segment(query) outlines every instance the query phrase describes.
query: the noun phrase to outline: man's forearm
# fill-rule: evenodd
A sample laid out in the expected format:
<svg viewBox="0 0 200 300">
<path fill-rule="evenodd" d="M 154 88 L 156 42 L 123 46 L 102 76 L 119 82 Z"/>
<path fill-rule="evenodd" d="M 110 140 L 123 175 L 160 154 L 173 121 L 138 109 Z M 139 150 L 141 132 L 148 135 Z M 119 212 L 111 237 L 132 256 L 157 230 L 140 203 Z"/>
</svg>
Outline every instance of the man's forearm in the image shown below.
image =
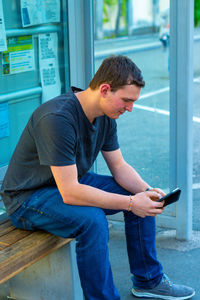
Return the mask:
<svg viewBox="0 0 200 300">
<path fill-rule="evenodd" d="M 94 187 L 89 186 L 84 184 L 77 183 L 73 185 L 68 189 L 67 188 L 67 193 L 63 193 L 61 190 L 61 193 L 63 200 L 66 204 L 74 205 L 87 206 L 94 206 L 106 209 L 123 210 L 127 210 L 129 206 L 130 199 L 129 196 L 118 194 L 107 192 Z"/>
<path fill-rule="evenodd" d="M 154 191 L 146 192 L 140 192 L 133 197 L 119 194 L 109 193 L 87 185 L 82 184 L 78 184 L 71 188 L 70 198 L 63 195 L 63 199 L 66 204 L 86 206 L 93 206 L 101 208 L 116 210 L 126 210 L 131 211 L 135 214 L 141 217 L 151 216 L 155 216 L 162 213 L 163 209 L 163 203 L 156 201 L 160 198 L 159 194 Z"/>
<path fill-rule="evenodd" d="M 130 200 L 128 196 L 107 192 L 97 188 L 84 184 L 78 182 L 77 175 L 77 169 L 75 165 L 65 166 L 61 167 L 57 166 L 51 166 L 51 170 L 56 182 L 58 188 L 61 195 L 63 199 L 64 203 L 72 205 L 87 206 L 93 206 L 107 209 L 126 210 L 128 209 Z"/>
<path fill-rule="evenodd" d="M 118 170 L 113 175 L 118 184 L 127 190 L 131 192 L 129 193 L 135 194 L 140 192 L 144 192 L 149 186 L 141 177 L 135 170 L 135 169 L 131 167 L 128 163 L 124 163 L 124 164 L 120 166 Z"/>
</svg>

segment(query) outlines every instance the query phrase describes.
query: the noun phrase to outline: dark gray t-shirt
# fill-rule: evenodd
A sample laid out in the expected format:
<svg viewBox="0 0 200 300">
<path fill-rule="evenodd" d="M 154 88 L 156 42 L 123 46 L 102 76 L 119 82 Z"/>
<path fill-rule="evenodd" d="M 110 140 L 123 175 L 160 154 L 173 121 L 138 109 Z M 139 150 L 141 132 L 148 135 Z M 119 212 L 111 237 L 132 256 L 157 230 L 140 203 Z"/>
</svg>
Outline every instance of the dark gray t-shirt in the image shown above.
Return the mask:
<svg viewBox="0 0 200 300">
<path fill-rule="evenodd" d="M 8 215 L 12 214 L 33 192 L 42 187 L 52 186 L 56 185 L 49 166 L 63 166 L 77 164 L 78 178 L 81 178 L 92 166 L 100 150 L 108 151 L 112 151 L 119 148 L 116 129 L 116 122 L 106 116 L 102 116 L 95 119 L 95 123 L 91 124 L 84 112 L 80 103 L 73 92 L 81 90 L 73 87 L 67 93 L 49 101 L 43 104 L 36 109 L 30 118 L 22 134 L 11 159 L 1 189 L 1 193 Z"/>
</svg>

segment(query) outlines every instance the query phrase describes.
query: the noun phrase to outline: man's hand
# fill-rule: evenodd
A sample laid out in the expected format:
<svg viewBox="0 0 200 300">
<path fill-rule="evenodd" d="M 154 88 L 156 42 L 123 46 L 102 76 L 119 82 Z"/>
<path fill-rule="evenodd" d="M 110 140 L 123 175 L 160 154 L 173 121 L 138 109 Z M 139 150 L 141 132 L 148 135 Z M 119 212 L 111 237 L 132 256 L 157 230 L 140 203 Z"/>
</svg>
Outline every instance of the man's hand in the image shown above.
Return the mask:
<svg viewBox="0 0 200 300">
<path fill-rule="evenodd" d="M 154 191 L 160 194 L 162 198 L 163 197 L 166 195 L 161 189 L 157 188 L 152 188 L 148 191 Z"/>
<path fill-rule="evenodd" d="M 162 213 L 164 208 L 163 207 L 163 202 L 157 202 L 161 197 L 165 195 L 164 192 L 159 189 L 152 189 L 149 191 L 139 193 L 134 196 L 133 195 L 133 200 L 132 211 L 134 214 L 143 218 L 147 216 L 155 216 Z"/>
</svg>

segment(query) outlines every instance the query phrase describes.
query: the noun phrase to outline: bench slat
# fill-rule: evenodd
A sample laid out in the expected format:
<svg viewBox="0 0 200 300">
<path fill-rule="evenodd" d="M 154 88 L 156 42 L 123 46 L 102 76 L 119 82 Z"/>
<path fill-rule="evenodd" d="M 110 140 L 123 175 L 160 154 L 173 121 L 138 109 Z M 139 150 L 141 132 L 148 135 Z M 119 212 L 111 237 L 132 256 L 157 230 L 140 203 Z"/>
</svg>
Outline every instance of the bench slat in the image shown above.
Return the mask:
<svg viewBox="0 0 200 300">
<path fill-rule="evenodd" d="M 16 229 L 17 228 L 13 226 L 10 220 L 5 220 L 1 222 L 0 225 L 0 237 L 10 232 L 11 231 Z"/>
<path fill-rule="evenodd" d="M 0 237 L 0 250 L 2 250 L 9 246 L 10 246 L 18 241 L 31 234 L 31 231 L 21 230 L 14 227 L 14 229 L 6 234 Z"/>
<path fill-rule="evenodd" d="M 8 247 L 0 251 L 0 284 L 6 281 L 26 268 L 42 258 L 47 255 L 51 253 L 55 250 L 70 242 L 73 239 L 66 239 L 54 236 L 54 235 L 41 231 L 36 231 L 34 232 L 29 232 L 28 231 L 29 235 L 20 240 Z"/>
</svg>

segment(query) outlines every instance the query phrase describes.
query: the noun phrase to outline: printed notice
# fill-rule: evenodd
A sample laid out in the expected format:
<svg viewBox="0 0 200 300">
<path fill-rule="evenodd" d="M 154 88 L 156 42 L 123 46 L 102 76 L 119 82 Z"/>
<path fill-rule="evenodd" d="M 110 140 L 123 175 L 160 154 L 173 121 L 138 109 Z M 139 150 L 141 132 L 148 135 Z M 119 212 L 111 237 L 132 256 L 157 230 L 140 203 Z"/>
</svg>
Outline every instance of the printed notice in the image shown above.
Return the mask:
<svg viewBox="0 0 200 300">
<path fill-rule="evenodd" d="M 40 34 L 39 37 L 39 59 L 40 73 L 41 81 L 43 92 L 43 102 L 44 102 L 50 99 L 59 95 L 60 95 L 61 91 L 61 86 L 59 73 L 58 56 L 58 38 L 57 33 L 51 33 L 47 34 Z"/>
<path fill-rule="evenodd" d="M 23 27 L 31 26 L 41 24 L 53 22 L 60 22 L 60 0 L 21 0 L 21 11 L 22 23 Z"/>
<path fill-rule="evenodd" d="M 9 103 L 4 103 L 0 104 L 0 138 L 6 137 L 10 135 L 9 117 L 8 104 Z"/>
<path fill-rule="evenodd" d="M 6 40 L 5 25 L 4 20 L 3 9 L 2 0 L 0 0 L 0 52 L 8 50 L 7 49 L 7 44 Z"/>
<path fill-rule="evenodd" d="M 35 67 L 34 53 L 32 36 L 19 36 L 21 37 L 16 37 L 8 38 L 7 41 L 7 51 L 3 53 L 2 59 L 3 71 L 3 75 L 7 75 L 20 73 L 23 72 L 32 71 L 36 68 Z"/>
</svg>

